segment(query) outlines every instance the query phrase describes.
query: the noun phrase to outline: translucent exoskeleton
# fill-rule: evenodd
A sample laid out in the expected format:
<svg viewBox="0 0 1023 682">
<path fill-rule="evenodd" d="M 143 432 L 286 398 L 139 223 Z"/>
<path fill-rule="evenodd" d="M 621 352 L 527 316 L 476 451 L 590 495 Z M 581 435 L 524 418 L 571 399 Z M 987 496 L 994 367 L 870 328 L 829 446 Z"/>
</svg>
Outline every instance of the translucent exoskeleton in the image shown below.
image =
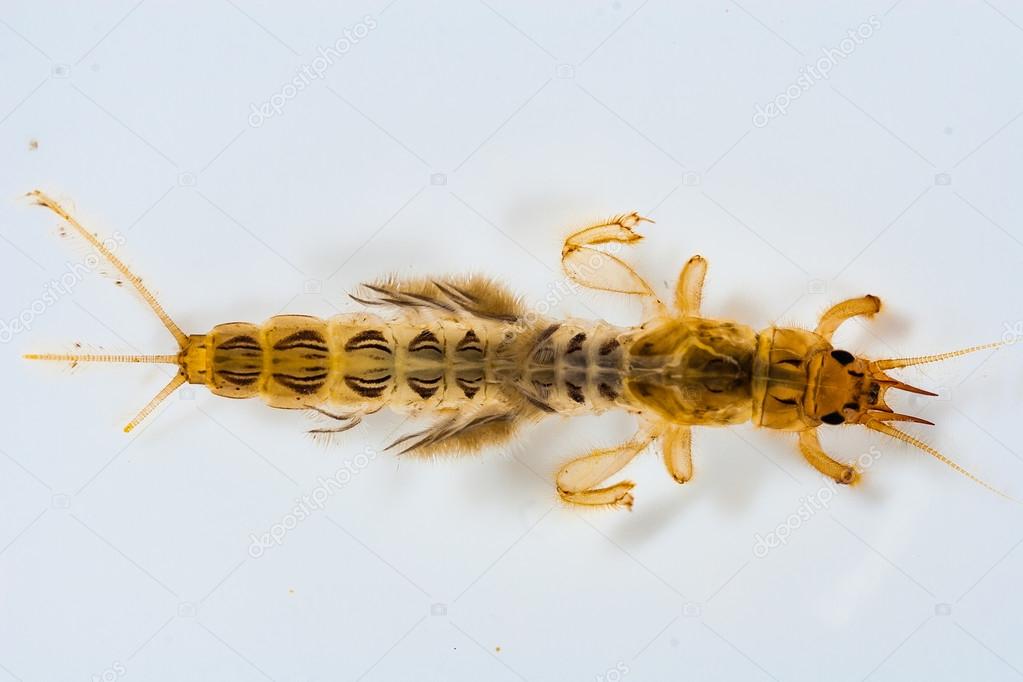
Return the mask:
<svg viewBox="0 0 1023 682">
<path fill-rule="evenodd" d="M 831 337 L 846 319 L 877 314 L 881 299 L 871 295 L 841 302 L 825 312 L 814 331 L 774 326 L 759 332 L 739 323 L 702 318 L 701 301 L 707 261 L 696 255 L 683 265 L 670 306 L 623 260 L 599 247 L 640 241 L 636 228 L 645 219 L 633 212 L 574 232 L 563 242 L 562 263 L 566 276 L 584 286 L 643 298 L 647 317 L 640 326 L 623 328 L 598 321 L 536 319 L 499 284 L 480 276 L 407 280 L 387 279 L 365 285 L 352 298 L 374 312 L 340 315 L 329 320 L 297 315 L 278 315 L 261 324 L 235 322 L 216 326 L 206 334 L 185 335 L 127 266 L 49 196 L 34 190 L 29 196 L 61 217 L 139 292 L 177 342 L 176 353 L 159 355 L 29 354 L 28 359 L 73 362 L 168 363 L 179 367 L 175 376 L 124 429 L 129 432 L 184 383 L 203 384 L 216 395 L 232 398 L 260 397 L 271 407 L 316 411 L 334 424 L 312 432 L 331 436 L 355 427 L 366 416 L 385 407 L 430 420 L 425 427 L 397 438 L 387 448 L 401 455 L 469 454 L 508 441 L 520 428 L 549 414 L 575 415 L 624 408 L 640 422 L 634 436 L 625 443 L 577 456 L 559 469 L 554 485 L 567 504 L 632 508 L 634 482 L 614 479 L 633 459 L 656 443 L 669 475 L 680 485 L 693 478 L 692 427 L 719 427 L 745 423 L 795 434 L 799 452 L 812 467 L 840 484 L 854 484 L 860 476 L 855 467 L 830 457 L 821 447 L 816 430 L 823 425 L 860 425 L 918 447 L 983 486 L 994 489 L 916 438 L 894 427 L 891 422 L 931 423 L 893 411 L 885 401 L 891 388 L 935 396 L 891 377 L 888 370 L 944 360 L 999 345 L 990 344 L 942 354 L 900 359 L 869 360 L 832 346 Z"/>
</svg>

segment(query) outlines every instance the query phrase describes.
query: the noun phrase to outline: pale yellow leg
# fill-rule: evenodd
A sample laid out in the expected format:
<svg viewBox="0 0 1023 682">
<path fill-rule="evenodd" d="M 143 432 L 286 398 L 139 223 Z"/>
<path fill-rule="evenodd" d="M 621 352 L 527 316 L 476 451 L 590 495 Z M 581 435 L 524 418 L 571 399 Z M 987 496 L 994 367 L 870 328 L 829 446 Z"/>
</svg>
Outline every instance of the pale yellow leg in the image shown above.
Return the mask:
<svg viewBox="0 0 1023 682">
<path fill-rule="evenodd" d="M 708 267 L 707 261 L 701 255 L 695 255 L 687 262 L 681 272 L 676 286 L 675 305 L 678 312 L 684 317 L 700 317 L 703 287 Z"/>
<path fill-rule="evenodd" d="M 871 316 L 880 311 L 882 301 L 876 296 L 868 295 L 863 297 L 846 300 L 835 305 L 822 315 L 816 330 L 818 334 L 829 340 L 840 325 L 850 318 L 862 315 Z"/>
<path fill-rule="evenodd" d="M 644 432 L 632 440 L 617 447 L 599 450 L 569 462 L 559 470 L 556 479 L 558 493 L 564 501 L 575 504 L 591 506 L 605 506 L 631 508 L 633 503 L 633 497 L 630 492 L 635 484 L 627 480 L 602 488 L 596 487 L 601 483 L 621 470 L 652 442 L 656 434 L 649 432 Z"/>
<path fill-rule="evenodd" d="M 574 233 L 565 240 L 562 255 L 562 269 L 570 279 L 586 287 L 619 293 L 644 296 L 653 302 L 659 314 L 666 309 L 650 285 L 622 260 L 611 254 L 591 247 L 603 244 L 628 244 L 641 240 L 642 236 L 632 229 L 641 222 L 654 222 L 635 213 L 626 215 L 615 217 L 608 221 L 590 226 Z"/>
<path fill-rule="evenodd" d="M 859 478 L 859 474 L 854 467 L 844 464 L 833 459 L 824 452 L 821 446 L 815 428 L 799 432 L 799 444 L 800 450 L 806 460 L 818 471 L 841 484 L 855 484 Z"/>
<path fill-rule="evenodd" d="M 693 474 L 691 426 L 672 426 L 667 428 L 661 436 L 661 443 L 665 465 L 669 473 L 677 483 L 682 484 L 690 480 Z"/>
</svg>

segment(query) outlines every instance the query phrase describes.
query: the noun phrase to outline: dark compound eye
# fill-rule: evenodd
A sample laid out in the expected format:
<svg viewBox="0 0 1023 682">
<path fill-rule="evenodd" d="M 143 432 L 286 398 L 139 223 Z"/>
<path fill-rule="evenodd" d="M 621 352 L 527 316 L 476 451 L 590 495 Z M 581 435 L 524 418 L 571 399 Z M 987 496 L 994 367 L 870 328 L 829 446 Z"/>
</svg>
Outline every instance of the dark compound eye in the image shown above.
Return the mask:
<svg viewBox="0 0 1023 682">
<path fill-rule="evenodd" d="M 846 351 L 842 350 L 836 350 L 831 352 L 831 356 L 843 366 L 847 365 L 853 362 L 855 358 L 852 354 Z"/>
<path fill-rule="evenodd" d="M 839 425 L 844 423 L 845 419 L 839 412 L 833 412 L 825 415 L 821 418 L 824 423 L 831 425 Z"/>
</svg>

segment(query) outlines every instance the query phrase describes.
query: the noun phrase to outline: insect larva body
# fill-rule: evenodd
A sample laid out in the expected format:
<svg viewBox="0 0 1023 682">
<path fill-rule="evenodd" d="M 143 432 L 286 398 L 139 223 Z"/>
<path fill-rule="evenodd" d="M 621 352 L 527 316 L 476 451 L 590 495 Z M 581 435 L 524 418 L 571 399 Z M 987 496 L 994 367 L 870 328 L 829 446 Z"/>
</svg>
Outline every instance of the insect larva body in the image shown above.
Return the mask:
<svg viewBox="0 0 1023 682">
<path fill-rule="evenodd" d="M 404 413 L 421 414 L 503 408 L 532 403 L 538 411 L 571 414 L 604 410 L 617 405 L 622 392 L 623 353 L 619 340 L 623 330 L 600 324 L 538 322 L 532 326 L 475 317 L 400 318 L 392 321 L 375 315 L 349 313 L 326 320 L 300 315 L 278 315 L 259 325 L 238 322 L 219 325 L 205 335 L 190 336 L 180 359 L 187 382 L 206 385 L 215 395 L 232 398 L 260 398 L 272 407 L 295 409 L 319 408 L 346 413 L 369 413 L 385 407 Z"/>
<path fill-rule="evenodd" d="M 368 307 L 390 310 L 390 316 L 361 313 L 340 315 L 328 320 L 298 315 L 278 315 L 260 325 L 238 322 L 223 324 L 203 335 L 185 335 L 129 269 L 51 198 L 33 191 L 34 200 L 59 214 L 137 289 L 179 344 L 177 355 L 28 355 L 33 360 L 170 363 L 180 367 L 175 377 L 124 429 L 131 430 L 171 393 L 186 382 L 205 385 L 217 396 L 261 399 L 274 408 L 315 410 L 335 423 L 312 433 L 342 433 L 382 407 L 432 419 L 428 428 L 402 436 L 388 446 L 406 454 L 469 453 L 509 439 L 520 425 L 550 414 L 574 415 L 622 408 L 638 416 L 642 426 L 631 441 L 571 460 L 556 474 L 558 493 L 567 503 L 631 507 L 633 482 L 601 485 L 655 441 L 659 443 L 667 471 L 680 484 L 692 478 L 691 429 L 695 426 L 725 426 L 743 423 L 797 434 L 799 451 L 811 466 L 839 483 L 854 483 L 859 475 L 854 467 L 833 459 L 822 450 L 816 431 L 822 425 L 858 424 L 916 446 L 965 475 L 986 485 L 929 446 L 890 425 L 892 421 L 931 423 L 893 411 L 884 399 L 891 388 L 934 396 L 888 376 L 887 370 L 951 358 L 998 344 L 924 357 L 870 361 L 831 346 L 831 337 L 844 320 L 880 311 L 880 299 L 869 295 L 839 303 L 824 313 L 815 331 L 774 327 L 759 331 L 740 324 L 701 317 L 701 300 L 706 260 L 693 256 L 680 273 L 672 308 L 664 304 L 645 281 L 621 259 L 593 247 L 640 240 L 633 228 L 644 219 L 635 214 L 617 217 L 569 235 L 561 256 L 566 275 L 582 285 L 641 297 L 647 304 L 646 322 L 636 327 L 615 327 L 602 322 L 545 319 L 532 316 L 499 285 L 483 277 L 389 280 L 366 285 L 354 300 Z"/>
<path fill-rule="evenodd" d="M 472 326 L 453 318 L 417 323 L 386 320 L 375 315 L 351 314 L 324 320 L 306 316 L 284 315 L 271 318 L 265 324 L 232 323 L 216 326 L 208 335 L 191 337 L 185 355 L 188 381 L 205 384 L 217 395 L 238 398 L 260 397 L 270 406 L 282 408 L 337 407 L 346 410 L 373 410 L 385 406 L 408 406 L 423 409 L 457 409 L 493 398 L 496 346 L 501 342 L 499 324 L 480 321 Z"/>
<path fill-rule="evenodd" d="M 188 382 L 205 385 L 216 395 L 231 398 L 259 397 L 271 407 L 368 413 L 386 406 L 398 412 L 421 414 L 510 406 L 524 401 L 542 412 L 576 415 L 620 407 L 658 412 L 693 425 L 726 425 L 748 421 L 753 415 L 752 377 L 758 337 L 752 329 L 731 323 L 692 318 L 641 334 L 603 324 L 541 321 L 525 332 L 514 324 L 475 319 L 388 320 L 374 315 L 352 314 L 326 320 L 300 315 L 275 316 L 262 325 L 235 322 L 216 326 L 209 334 L 190 337 L 181 361 Z M 676 349 L 671 355 L 663 352 L 664 343 Z"/>
</svg>

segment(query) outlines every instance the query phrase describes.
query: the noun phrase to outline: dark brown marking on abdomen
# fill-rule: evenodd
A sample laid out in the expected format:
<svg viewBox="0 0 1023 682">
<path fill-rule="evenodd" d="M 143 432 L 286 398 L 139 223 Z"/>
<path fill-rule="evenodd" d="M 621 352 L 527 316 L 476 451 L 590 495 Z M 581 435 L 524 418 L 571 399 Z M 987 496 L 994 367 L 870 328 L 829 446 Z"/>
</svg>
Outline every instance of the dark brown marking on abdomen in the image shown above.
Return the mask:
<svg viewBox="0 0 1023 682">
<path fill-rule="evenodd" d="M 321 368 L 320 372 L 306 376 L 300 376 L 292 374 L 280 373 L 273 373 L 272 378 L 281 385 L 301 395 L 308 395 L 317 392 L 326 382 L 328 374 L 325 368 Z"/>
<path fill-rule="evenodd" d="M 284 351 L 299 348 L 326 353 L 329 351 L 324 337 L 318 332 L 314 330 L 300 330 L 278 341 L 272 348 L 276 351 Z"/>
<path fill-rule="evenodd" d="M 345 344 L 344 349 L 347 352 L 365 349 L 371 349 L 378 350 L 387 354 L 392 354 L 392 350 L 382 332 L 378 330 L 370 329 L 359 333 L 351 337 Z"/>
<path fill-rule="evenodd" d="M 384 394 L 388 389 L 388 385 L 392 378 L 390 374 L 386 374 L 380 377 L 371 378 L 349 375 L 344 375 L 344 382 L 352 391 L 365 398 L 378 398 Z"/>
</svg>

